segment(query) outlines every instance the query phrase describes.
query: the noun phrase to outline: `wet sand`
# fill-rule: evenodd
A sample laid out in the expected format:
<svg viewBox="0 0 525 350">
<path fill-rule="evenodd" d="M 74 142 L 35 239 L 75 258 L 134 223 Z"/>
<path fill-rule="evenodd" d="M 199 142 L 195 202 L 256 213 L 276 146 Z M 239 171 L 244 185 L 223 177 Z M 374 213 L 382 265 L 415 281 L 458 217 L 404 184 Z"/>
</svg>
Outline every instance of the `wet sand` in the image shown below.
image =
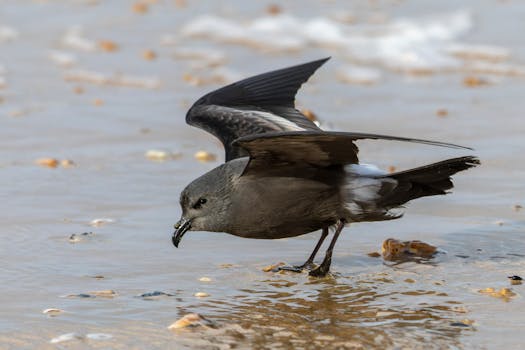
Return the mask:
<svg viewBox="0 0 525 350">
<path fill-rule="evenodd" d="M 306 21 L 320 16 L 351 32 L 364 30 L 366 37 L 381 36 L 398 18 L 406 17 L 410 26 L 436 14 L 446 29 L 451 14 L 467 27 L 423 42 L 429 56 L 423 73 L 418 65 L 388 66 L 388 56 L 368 61 L 362 52 L 347 53 L 344 40 L 323 47 L 315 38 L 293 37 L 299 48 L 277 46 L 276 40 L 258 47 L 251 42 L 182 35 L 186 27 L 205 13 L 244 23 L 267 15 L 267 4 L 216 3 L 168 1 L 149 1 L 146 13 L 124 1 L 0 1 L 0 183 L 0 207 L 4 215 L 0 232 L 1 280 L 0 348 L 212 348 L 432 348 L 522 348 L 524 285 L 511 286 L 507 275 L 525 275 L 525 209 L 525 189 L 523 98 L 525 51 L 521 31 L 525 5 L 517 1 L 467 1 L 459 10 L 453 1 L 422 3 L 418 1 L 357 3 L 312 1 L 281 6 L 284 13 Z M 291 239 L 268 241 L 243 239 L 219 233 L 188 233 L 177 250 L 171 244 L 172 227 L 181 215 L 177 196 L 188 182 L 222 162 L 222 148 L 210 135 L 184 124 L 184 114 L 191 103 L 205 93 L 237 78 L 329 55 L 333 57 L 299 93 L 297 106 L 313 110 L 328 128 L 426 138 L 457 143 L 476 148 L 471 152 L 396 143 L 360 141 L 362 162 L 403 169 L 461 155 L 476 154 L 483 165 L 456 176 L 453 194 L 410 202 L 402 219 L 389 222 L 356 224 L 344 230 L 334 253 L 332 278 L 314 279 L 302 274 L 262 272 L 264 266 L 281 261 L 302 264 L 316 243 L 319 233 Z M 431 260 L 396 263 L 367 256 L 387 238 L 418 239 L 438 246 L 440 253 Z M 166 328 L 186 313 L 198 312 L 214 322 L 214 326 L 171 331 Z M 472 46 L 463 51 L 478 57 L 435 56 L 455 43 L 497 46 L 509 51 L 502 58 L 493 47 L 474 55 Z M 76 166 L 51 168 L 35 164 L 37 158 L 71 159 Z M 145 152 L 156 149 L 182 155 L 162 162 L 146 159 Z M 515 296 L 505 300 L 478 292 L 485 288 L 511 288 Z M 216 161 L 200 163 L 192 156 L 201 149 L 219 155 Z M 73 297 L 79 294 L 108 290 L 117 292 L 113 297 Z M 73 331 L 80 336 L 54 344 L 50 340 Z M 156 291 L 172 294 L 147 300 L 137 296 Z M 41 311 L 52 307 L 64 310 L 53 318 Z M 89 225 L 96 218 L 113 220 L 98 226 Z M 209 293 L 207 297 L 194 297 L 197 292 Z M 363 76 L 372 82 L 354 82 Z"/>
</svg>

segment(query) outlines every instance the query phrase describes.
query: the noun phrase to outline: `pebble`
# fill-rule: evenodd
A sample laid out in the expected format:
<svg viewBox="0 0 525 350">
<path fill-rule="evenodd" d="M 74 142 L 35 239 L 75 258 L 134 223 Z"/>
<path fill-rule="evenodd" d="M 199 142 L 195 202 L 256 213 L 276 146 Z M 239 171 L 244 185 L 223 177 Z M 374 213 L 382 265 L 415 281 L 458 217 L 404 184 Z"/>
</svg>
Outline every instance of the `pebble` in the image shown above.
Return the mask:
<svg viewBox="0 0 525 350">
<path fill-rule="evenodd" d="M 78 294 L 71 294 L 63 296 L 66 298 L 93 298 L 95 297 L 89 294 L 84 293 L 80 293 Z"/>
<path fill-rule="evenodd" d="M 184 316 L 170 325 L 167 329 L 173 330 L 180 329 L 188 327 L 196 327 L 200 326 L 207 327 L 215 327 L 215 323 L 207 319 L 203 316 L 199 314 L 195 313 L 191 313 Z"/>
<path fill-rule="evenodd" d="M 217 157 L 215 154 L 204 151 L 199 151 L 194 155 L 195 159 L 196 159 L 202 162 L 208 162 L 215 161 Z"/>
<path fill-rule="evenodd" d="M 508 276 L 508 277 L 510 281 L 511 285 L 520 285 L 524 282 L 523 281 L 522 277 L 515 275 L 511 276 Z"/>
<path fill-rule="evenodd" d="M 147 300 L 151 300 L 162 297 L 171 297 L 175 295 L 173 294 L 172 294 L 160 291 L 154 291 L 153 292 L 149 292 L 136 296 Z"/>
<path fill-rule="evenodd" d="M 63 297 L 70 298 L 93 298 L 97 297 L 106 298 L 113 298 L 119 295 L 113 290 L 101 290 L 99 291 L 91 291 L 86 293 L 72 294 L 66 295 Z"/>
<path fill-rule="evenodd" d="M 210 296 L 211 295 L 205 292 L 198 292 L 193 295 L 196 297 L 201 298 Z"/>
<path fill-rule="evenodd" d="M 72 243 L 77 243 L 85 240 L 93 236 L 94 235 L 93 232 L 84 232 L 80 234 L 73 233 L 69 238 L 69 242 Z"/>
<path fill-rule="evenodd" d="M 57 316 L 65 312 L 64 310 L 56 308 L 49 308 L 44 310 L 43 309 L 42 313 L 47 315 L 53 317 Z"/>
</svg>

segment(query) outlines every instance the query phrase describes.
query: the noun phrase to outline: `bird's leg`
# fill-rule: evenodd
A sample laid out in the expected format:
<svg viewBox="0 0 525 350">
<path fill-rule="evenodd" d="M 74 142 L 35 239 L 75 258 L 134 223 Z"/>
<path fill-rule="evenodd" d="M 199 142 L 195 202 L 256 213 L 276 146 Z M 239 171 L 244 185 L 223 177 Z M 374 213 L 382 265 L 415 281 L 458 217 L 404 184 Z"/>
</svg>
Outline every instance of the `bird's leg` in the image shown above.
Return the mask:
<svg viewBox="0 0 525 350">
<path fill-rule="evenodd" d="M 285 266 L 279 267 L 279 270 L 282 270 L 296 272 L 302 272 L 302 270 L 306 268 L 311 266 L 318 251 L 322 245 L 329 232 L 328 227 L 324 227 L 322 231 L 322 234 L 313 251 L 310 256 L 304 264 L 297 266 Z"/>
<path fill-rule="evenodd" d="M 333 250 L 338 237 L 345 225 L 345 221 L 341 219 L 338 224 L 337 228 L 326 252 L 325 257 L 320 265 L 315 269 L 309 272 L 309 276 L 321 277 L 325 277 L 328 272 L 330 268 Z"/>
</svg>

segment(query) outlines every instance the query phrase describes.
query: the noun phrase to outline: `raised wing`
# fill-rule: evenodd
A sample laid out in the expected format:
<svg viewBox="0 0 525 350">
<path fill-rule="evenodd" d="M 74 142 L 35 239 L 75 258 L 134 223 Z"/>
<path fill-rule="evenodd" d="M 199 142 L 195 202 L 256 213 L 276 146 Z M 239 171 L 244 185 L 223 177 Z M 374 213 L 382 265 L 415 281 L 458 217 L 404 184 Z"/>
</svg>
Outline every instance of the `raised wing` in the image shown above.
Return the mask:
<svg viewBox="0 0 525 350">
<path fill-rule="evenodd" d="M 361 133 L 312 131 L 301 131 L 297 132 L 277 132 L 246 136 L 234 141 L 233 145 L 241 147 L 249 153 L 250 160 L 244 171 L 243 175 L 258 173 L 258 174 L 279 172 L 278 168 L 285 168 L 291 166 L 298 168 L 316 167 L 321 168 L 332 166 L 339 166 L 358 163 L 358 148 L 355 143 L 356 140 L 365 139 L 377 139 L 421 143 L 435 146 L 470 149 L 459 145 L 427 140 Z"/>
<path fill-rule="evenodd" d="M 326 62 L 329 58 L 319 60 L 254 76 L 229 85 L 212 92 L 202 97 L 191 107 L 186 116 L 186 123 L 203 129 L 214 135 L 223 143 L 226 153 L 226 161 L 248 155 L 245 151 L 231 144 L 233 140 L 249 135 L 269 132 L 288 131 L 321 130 L 295 108 L 295 95 L 301 86 L 320 66 Z"/>
</svg>

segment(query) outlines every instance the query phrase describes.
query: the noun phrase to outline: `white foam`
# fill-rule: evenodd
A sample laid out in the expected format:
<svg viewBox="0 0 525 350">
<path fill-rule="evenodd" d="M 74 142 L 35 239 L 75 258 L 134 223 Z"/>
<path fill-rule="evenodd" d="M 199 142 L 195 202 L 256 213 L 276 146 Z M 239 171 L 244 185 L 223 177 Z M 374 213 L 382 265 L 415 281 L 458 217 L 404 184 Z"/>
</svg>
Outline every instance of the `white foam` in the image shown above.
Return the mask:
<svg viewBox="0 0 525 350">
<path fill-rule="evenodd" d="M 489 65 L 509 57 L 509 51 L 501 47 L 489 45 L 471 45 L 461 42 L 460 38 L 473 27 L 473 19 L 471 13 L 465 10 L 458 11 L 437 15 L 414 18 L 400 18 L 376 24 L 351 24 L 324 17 L 300 18 L 286 14 L 274 16 L 265 16 L 251 20 L 243 21 L 210 15 L 200 16 L 186 23 L 180 31 L 182 37 L 188 36 L 223 42 L 234 43 L 271 51 L 281 51 L 300 50 L 311 46 L 324 47 L 337 50 L 353 62 L 363 65 L 371 65 L 398 72 L 418 73 L 423 72 L 435 73 L 453 71 L 465 71 L 471 65 L 475 65 L 481 61 Z M 486 67 L 485 70 L 497 74 L 506 70 L 499 66 L 492 70 Z M 367 72 L 368 76 L 365 80 L 375 80 L 378 73 Z M 346 72 L 352 81 L 356 73 Z"/>
</svg>

